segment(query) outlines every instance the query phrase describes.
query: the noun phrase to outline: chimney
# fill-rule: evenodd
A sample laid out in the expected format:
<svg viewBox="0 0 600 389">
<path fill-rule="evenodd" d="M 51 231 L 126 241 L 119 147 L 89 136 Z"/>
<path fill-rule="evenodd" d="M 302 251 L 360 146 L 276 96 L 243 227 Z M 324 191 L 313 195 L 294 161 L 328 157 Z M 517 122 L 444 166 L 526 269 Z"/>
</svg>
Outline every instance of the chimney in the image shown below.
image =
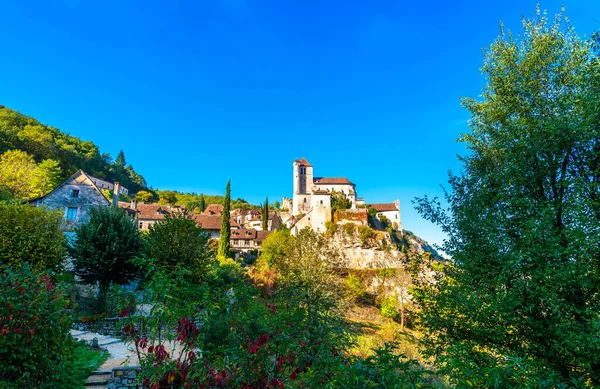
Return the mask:
<svg viewBox="0 0 600 389">
<path fill-rule="evenodd" d="M 134 210 L 137 210 L 137 201 L 136 199 L 132 199 L 130 204 L 130 208 Z"/>
<path fill-rule="evenodd" d="M 113 197 L 112 206 L 118 207 L 118 203 L 120 188 L 120 184 L 117 182 L 114 183 L 113 193 Z"/>
</svg>

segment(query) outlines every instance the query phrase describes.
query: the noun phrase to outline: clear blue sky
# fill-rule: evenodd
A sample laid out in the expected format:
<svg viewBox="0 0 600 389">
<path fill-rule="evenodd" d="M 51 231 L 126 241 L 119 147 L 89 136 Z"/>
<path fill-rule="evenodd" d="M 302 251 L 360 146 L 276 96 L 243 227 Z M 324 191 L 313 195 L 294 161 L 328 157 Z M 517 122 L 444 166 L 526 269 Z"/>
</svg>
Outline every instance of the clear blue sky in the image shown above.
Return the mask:
<svg viewBox="0 0 600 389">
<path fill-rule="evenodd" d="M 222 194 L 227 180 L 232 179 L 232 195 L 257 203 L 267 196 L 273 201 L 292 194 L 292 160 L 305 156 L 314 166 L 316 176 L 345 176 L 357 184 L 357 192 L 369 202 L 388 202 L 400 197 L 404 227 L 435 243 L 443 239 L 438 229 L 419 217 L 409 201 L 419 195 L 439 196 L 448 171 L 460 168 L 455 155 L 464 151 L 454 140 L 467 129 L 468 114 L 458 105 L 460 96 L 478 96 L 482 88 L 482 51 L 498 35 L 500 19 L 515 32 L 519 30 L 521 15 L 534 16 L 536 0 L 480 1 L 299 1 L 221 0 L 191 1 L 99 1 L 65 0 L 47 1 L 3 0 L 1 6 L 0 103 L 94 143 L 114 157 L 123 148 L 127 159 L 155 188 Z M 584 36 L 600 28 L 600 1 L 592 0 L 543 1 L 540 6 L 553 16 L 564 2 L 573 27 Z"/>
</svg>

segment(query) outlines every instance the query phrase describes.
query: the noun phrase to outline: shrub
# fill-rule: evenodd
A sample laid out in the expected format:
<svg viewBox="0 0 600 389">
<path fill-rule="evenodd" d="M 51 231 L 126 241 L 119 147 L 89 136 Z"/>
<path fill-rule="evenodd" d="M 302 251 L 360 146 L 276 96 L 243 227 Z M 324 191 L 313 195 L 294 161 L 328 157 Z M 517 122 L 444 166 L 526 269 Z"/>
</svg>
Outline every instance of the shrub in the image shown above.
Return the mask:
<svg viewBox="0 0 600 389">
<path fill-rule="evenodd" d="M 350 274 L 346 279 L 344 283 L 345 288 L 347 297 L 348 297 L 353 301 L 359 303 L 364 303 L 368 301 L 368 294 L 361 280 L 357 276 Z"/>
<path fill-rule="evenodd" d="M 396 295 L 392 294 L 384 297 L 381 301 L 381 307 L 380 309 L 382 316 L 396 320 L 399 316 L 398 309 L 398 303 Z"/>
<path fill-rule="evenodd" d="M 358 227 L 359 238 L 363 246 L 367 245 L 367 244 L 375 238 L 375 234 L 373 230 L 370 227 L 362 225 Z"/>
<path fill-rule="evenodd" d="M 73 359 L 73 346 L 74 342 L 69 333 L 72 322 L 69 312 L 69 302 L 62 287 L 56 286 L 48 275 L 40 276 L 33 274 L 26 263 L 21 269 L 9 269 L 0 274 L 0 285 L 2 289 L 0 296 L 0 387 L 12 386 L 54 388 L 70 387 L 68 369 Z"/>
<path fill-rule="evenodd" d="M 356 230 L 356 225 L 352 223 L 345 223 L 341 225 L 342 231 L 344 231 L 345 234 L 350 235 L 354 235 L 354 234 Z"/>
<path fill-rule="evenodd" d="M 0 203 L 0 266 L 16 268 L 26 262 L 30 264 L 30 269 L 35 272 L 48 270 L 55 271 L 60 270 L 66 255 L 66 239 L 61 229 L 62 217 L 58 212 L 53 212 L 25 204 L 9 203 Z"/>
</svg>

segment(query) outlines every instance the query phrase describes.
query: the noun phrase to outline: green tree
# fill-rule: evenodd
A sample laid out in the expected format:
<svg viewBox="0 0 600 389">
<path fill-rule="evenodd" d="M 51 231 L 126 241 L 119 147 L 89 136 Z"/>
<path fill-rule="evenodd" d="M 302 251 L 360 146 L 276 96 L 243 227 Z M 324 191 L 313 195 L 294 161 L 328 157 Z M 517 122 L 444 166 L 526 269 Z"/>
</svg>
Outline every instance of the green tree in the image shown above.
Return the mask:
<svg viewBox="0 0 600 389">
<path fill-rule="evenodd" d="M 120 150 L 115 160 L 115 161 L 114 165 L 123 169 L 126 167 L 126 161 L 125 156 L 123 150 Z"/>
<path fill-rule="evenodd" d="M 155 260 L 156 265 L 165 269 L 168 273 L 187 272 L 187 279 L 193 282 L 199 282 L 206 279 L 209 267 L 214 259 L 214 253 L 209 247 L 209 235 L 199 227 L 190 215 L 179 213 L 174 215 L 166 215 L 165 219 L 156 223 L 151 226 L 148 234 L 145 238 L 145 251 L 148 257 Z"/>
<path fill-rule="evenodd" d="M 38 164 L 32 180 L 32 184 L 34 187 L 33 196 L 43 196 L 51 191 L 61 183 L 61 179 L 62 173 L 60 165 L 57 161 L 51 159 L 47 159 Z"/>
<path fill-rule="evenodd" d="M 203 213 L 206 208 L 206 206 L 205 199 L 203 194 L 201 194 L 199 199 L 198 206 L 200 213 Z"/>
<path fill-rule="evenodd" d="M 332 211 L 335 212 L 336 210 L 343 209 L 350 209 L 352 205 L 351 201 L 345 196 L 343 192 L 341 192 L 333 190 L 331 193 L 331 201 Z"/>
<path fill-rule="evenodd" d="M 470 131 L 460 139 L 471 152 L 462 159 L 461 176 L 450 175 L 449 212 L 444 211 L 437 200 L 419 199 L 417 209 L 429 219 L 441 225 L 448 236 L 444 249 L 453 260 L 439 268 L 435 285 L 423 286 L 417 295 L 423 312 L 421 318 L 427 329 L 429 355 L 435 355 L 441 373 L 448 374 L 457 386 L 495 387 L 600 387 L 600 324 L 598 320 L 600 304 L 600 185 L 600 65 L 598 55 L 592 51 L 592 42 L 583 40 L 564 24 L 562 13 L 551 25 L 538 9 L 536 20 L 523 20 L 524 33 L 519 37 L 503 32 L 487 51 L 483 68 L 486 84 L 481 100 L 463 99 L 463 106 L 471 112 Z"/>
<path fill-rule="evenodd" d="M 66 256 L 66 240 L 61 228 L 62 220 L 62 214 L 45 209 L 31 206 L 27 204 L 9 203 L 0 202 L 0 267 L 5 268 L 17 268 L 26 262 L 34 272 L 46 271 L 60 271 Z"/>
<path fill-rule="evenodd" d="M 277 229 L 269 234 L 262 244 L 260 260 L 269 266 L 273 266 L 277 262 L 283 261 L 284 257 L 287 255 L 288 245 L 291 239 L 290 233 L 288 229 Z"/>
<path fill-rule="evenodd" d="M 0 156 L 0 191 L 7 193 L 13 198 L 26 199 L 32 197 L 35 190 L 33 183 L 37 172 L 37 166 L 32 156 L 23 151 L 17 150 L 9 150 Z"/>
<path fill-rule="evenodd" d="M 160 198 L 159 202 L 162 204 L 168 204 L 175 205 L 178 201 L 178 196 L 176 192 L 172 191 L 165 191 L 160 193 Z"/>
<path fill-rule="evenodd" d="M 138 270 L 132 260 L 141 253 L 141 241 L 136 225 L 121 209 L 114 207 L 92 208 L 89 222 L 76 228 L 76 238 L 70 253 L 74 259 L 75 273 L 86 282 L 92 284 L 98 283 L 100 287 L 100 300 L 103 308 L 105 304 L 106 293 L 112 283 L 123 285 L 134 279 L 138 274 Z"/>
<path fill-rule="evenodd" d="M 218 247 L 218 256 L 226 258 L 230 256 L 231 252 L 230 247 L 230 235 L 231 231 L 230 222 L 230 181 L 228 181 L 226 188 L 226 192 L 223 207 L 222 222 L 221 226 L 219 242 Z"/>
<path fill-rule="evenodd" d="M 268 222 L 269 208 L 268 197 L 267 197 L 263 206 L 262 205 L 261 218 L 262 230 L 267 232 L 268 228 Z"/>
<path fill-rule="evenodd" d="M 151 203 L 154 197 L 153 194 L 147 191 L 142 191 L 144 190 L 137 192 L 136 197 L 137 200 L 144 203 Z"/>
</svg>

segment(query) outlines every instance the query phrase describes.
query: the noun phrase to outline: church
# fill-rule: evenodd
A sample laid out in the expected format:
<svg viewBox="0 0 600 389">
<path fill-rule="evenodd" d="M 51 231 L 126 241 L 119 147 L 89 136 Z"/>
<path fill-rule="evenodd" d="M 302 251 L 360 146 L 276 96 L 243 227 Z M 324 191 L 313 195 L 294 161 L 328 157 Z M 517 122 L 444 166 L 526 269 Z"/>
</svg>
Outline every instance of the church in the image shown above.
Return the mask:
<svg viewBox="0 0 600 389">
<path fill-rule="evenodd" d="M 286 224 L 293 229 L 291 234 L 295 234 L 303 228 L 309 227 L 318 232 L 325 232 L 327 222 L 333 221 L 332 208 L 332 193 L 341 193 L 351 204 L 350 209 L 346 211 L 347 216 L 349 212 L 354 215 L 353 221 L 362 220 L 361 224 L 367 224 L 367 210 L 372 207 L 377 219 L 388 221 L 396 229 L 401 230 L 400 209 L 399 199 L 390 204 L 372 204 L 366 205 L 364 199 L 357 197 L 356 185 L 344 177 L 315 177 L 313 173 L 313 167 L 304 157 L 293 162 L 293 198 L 283 198 L 282 209 L 287 210 L 281 214 L 288 216 Z M 348 222 L 349 220 L 340 220 L 337 222 Z"/>
</svg>

